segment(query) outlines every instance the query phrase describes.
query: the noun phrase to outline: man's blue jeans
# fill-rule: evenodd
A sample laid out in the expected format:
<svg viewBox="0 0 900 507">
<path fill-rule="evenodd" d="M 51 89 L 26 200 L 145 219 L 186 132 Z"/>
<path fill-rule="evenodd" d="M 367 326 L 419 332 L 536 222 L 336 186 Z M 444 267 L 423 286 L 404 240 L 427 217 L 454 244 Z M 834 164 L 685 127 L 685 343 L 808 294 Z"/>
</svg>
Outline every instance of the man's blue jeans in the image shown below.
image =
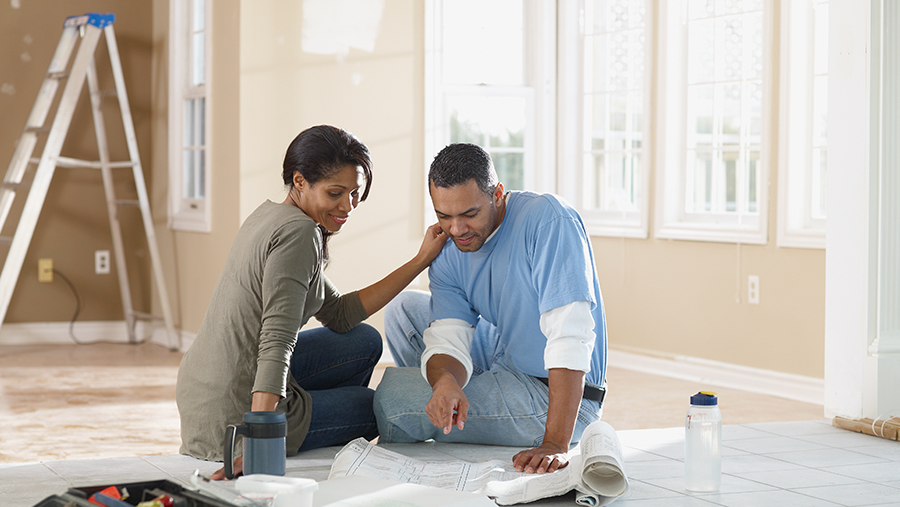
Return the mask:
<svg viewBox="0 0 900 507">
<path fill-rule="evenodd" d="M 382 354 L 382 341 L 379 332 L 371 326 L 363 323 L 346 333 L 337 333 L 324 327 L 300 331 L 291 361 L 290 373 L 302 388 L 312 396 L 312 417 L 309 431 L 299 450 L 303 451 L 333 445 L 342 445 L 360 436 L 370 440 L 378 435 L 377 428 L 372 409 L 374 391 L 367 387 L 374 368 Z"/>
<path fill-rule="evenodd" d="M 385 308 L 385 330 L 388 346 L 398 368 L 388 368 L 375 393 L 374 409 L 380 435 L 379 442 L 413 442 L 431 439 L 442 442 L 457 442 L 524 447 L 539 447 L 543 439 L 549 402 L 549 388 L 535 378 L 518 371 L 497 348 L 496 330 L 491 324 L 481 321 L 477 327 L 472 349 L 473 375 L 463 390 L 470 405 L 463 431 L 455 428 L 446 436 L 440 428 L 434 427 L 425 413 L 425 407 L 431 397 L 431 387 L 422 376 L 419 362 L 424 346 L 422 335 L 429 323 L 429 294 L 421 291 L 403 291 Z M 588 400 L 582 400 L 572 440 L 573 444 L 579 441 L 585 427 L 600 418 L 600 403 Z"/>
</svg>

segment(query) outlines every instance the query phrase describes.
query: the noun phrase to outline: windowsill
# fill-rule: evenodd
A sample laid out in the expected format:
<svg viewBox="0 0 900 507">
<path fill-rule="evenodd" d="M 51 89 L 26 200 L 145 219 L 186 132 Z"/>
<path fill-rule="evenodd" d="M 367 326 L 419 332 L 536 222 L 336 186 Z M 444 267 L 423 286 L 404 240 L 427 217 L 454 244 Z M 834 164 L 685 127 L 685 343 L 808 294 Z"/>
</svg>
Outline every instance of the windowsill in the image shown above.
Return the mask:
<svg viewBox="0 0 900 507">
<path fill-rule="evenodd" d="M 826 245 L 826 238 L 824 230 L 816 231 L 811 230 L 803 232 L 795 232 L 780 234 L 777 240 L 777 246 L 782 247 L 816 249 L 825 249 Z"/>
<path fill-rule="evenodd" d="M 749 244 L 763 245 L 767 243 L 767 236 L 766 231 L 761 231 L 755 226 L 751 227 L 723 227 L 719 225 L 682 222 L 662 225 L 656 228 L 655 237 L 662 239 L 670 239 L 713 242 Z"/>
<path fill-rule="evenodd" d="M 211 233 L 211 220 L 204 215 L 193 213 L 181 213 L 171 216 L 169 226 L 170 230 L 188 232 Z"/>
</svg>

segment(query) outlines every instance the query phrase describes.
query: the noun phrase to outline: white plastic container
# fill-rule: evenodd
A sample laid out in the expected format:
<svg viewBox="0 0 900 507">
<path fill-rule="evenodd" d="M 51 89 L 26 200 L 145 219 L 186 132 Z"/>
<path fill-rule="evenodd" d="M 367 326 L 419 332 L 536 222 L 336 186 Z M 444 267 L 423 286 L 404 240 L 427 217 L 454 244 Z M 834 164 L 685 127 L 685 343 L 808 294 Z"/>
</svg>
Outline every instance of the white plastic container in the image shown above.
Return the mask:
<svg viewBox="0 0 900 507">
<path fill-rule="evenodd" d="M 701 391 L 691 397 L 691 404 L 688 410 L 685 422 L 685 486 L 687 490 L 701 492 L 718 491 L 721 481 L 721 444 L 722 422 L 721 414 L 717 405 L 717 398 L 714 392 Z"/>
<path fill-rule="evenodd" d="M 262 474 L 251 474 L 251 475 L 239 477 L 235 484 L 237 490 L 248 498 L 266 498 L 270 499 L 269 505 L 273 507 L 311 507 L 313 502 L 313 494 L 318 488 L 318 484 L 315 480 L 302 478 L 285 477 Z"/>
</svg>

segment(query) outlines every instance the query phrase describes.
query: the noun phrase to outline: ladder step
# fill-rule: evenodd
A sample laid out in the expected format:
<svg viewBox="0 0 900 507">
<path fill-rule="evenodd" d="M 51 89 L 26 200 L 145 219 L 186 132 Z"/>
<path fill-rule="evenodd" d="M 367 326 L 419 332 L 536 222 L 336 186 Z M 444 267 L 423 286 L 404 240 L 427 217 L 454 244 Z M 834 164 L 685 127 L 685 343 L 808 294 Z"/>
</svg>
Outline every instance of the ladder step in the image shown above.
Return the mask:
<svg viewBox="0 0 900 507">
<path fill-rule="evenodd" d="M 0 189 L 9 190 L 14 190 L 25 189 L 30 188 L 30 182 L 4 182 L 0 185 Z"/>
<path fill-rule="evenodd" d="M 44 126 L 36 127 L 30 126 L 25 128 L 25 132 L 28 133 L 46 133 L 50 132 L 51 127 L 49 126 Z"/>
<path fill-rule="evenodd" d="M 101 169 L 102 165 L 100 161 L 89 161 L 67 157 L 57 157 L 57 167 L 72 168 L 86 168 Z M 109 165 L 110 168 L 127 168 L 134 167 L 136 163 L 129 161 L 122 161 L 118 162 L 111 162 Z M 30 158 L 31 163 L 38 164 L 41 160 L 38 158 Z"/>
<path fill-rule="evenodd" d="M 137 319 L 146 320 L 163 320 L 163 317 L 142 312 L 133 311 L 129 314 Z"/>
<path fill-rule="evenodd" d="M 115 204 L 119 206 L 140 206 L 140 201 L 138 200 L 132 200 L 120 199 L 115 201 Z"/>
<path fill-rule="evenodd" d="M 118 93 L 116 90 L 112 89 L 108 89 L 106 90 L 101 90 L 96 93 L 96 95 L 102 99 L 102 98 L 109 97 L 118 97 Z"/>
<path fill-rule="evenodd" d="M 46 77 L 49 79 L 61 80 L 69 77 L 70 73 L 69 71 L 59 71 L 61 72 L 56 72 L 48 73 Z"/>
<path fill-rule="evenodd" d="M 12 242 L 13 238 L 10 236 L 0 236 L 0 245 L 10 245 Z"/>
</svg>

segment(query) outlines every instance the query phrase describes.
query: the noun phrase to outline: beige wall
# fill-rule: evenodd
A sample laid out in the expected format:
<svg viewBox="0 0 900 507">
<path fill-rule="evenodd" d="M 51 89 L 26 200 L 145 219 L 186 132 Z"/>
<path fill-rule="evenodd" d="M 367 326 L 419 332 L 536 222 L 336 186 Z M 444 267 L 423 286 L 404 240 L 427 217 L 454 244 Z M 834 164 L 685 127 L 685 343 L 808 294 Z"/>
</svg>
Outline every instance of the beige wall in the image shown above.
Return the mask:
<svg viewBox="0 0 900 507">
<path fill-rule="evenodd" d="M 382 277 L 416 254 L 424 226 L 422 215 L 424 178 L 422 170 L 423 148 L 422 110 L 423 106 L 422 2 L 413 0 L 389 0 L 385 6 L 372 52 L 351 48 L 346 55 L 321 55 L 302 52 L 302 2 L 286 0 L 261 3 L 244 0 L 241 13 L 241 217 L 245 217 L 265 199 L 283 200 L 285 195 L 281 181 L 281 163 L 288 144 L 303 129 L 318 124 L 333 124 L 352 132 L 369 147 L 374 162 L 373 184 L 369 198 L 354 211 L 348 224 L 331 241 L 331 262 L 326 273 L 342 292 L 359 289 Z M 380 327 L 380 314 L 368 322 Z"/>
<path fill-rule="evenodd" d="M 91 12 L 112 12 L 116 14 L 115 29 L 140 151 L 145 165 L 151 161 L 150 136 L 151 103 L 149 73 L 152 52 L 151 37 L 151 4 L 144 2 L 125 2 L 109 0 L 46 0 L 39 2 L 0 2 L 0 123 L 0 166 L 5 173 L 62 33 L 62 24 L 66 17 Z M 94 250 L 112 250 L 109 223 L 99 171 L 91 169 L 58 169 L 55 174 L 4 322 L 49 322 L 70 320 L 75 310 L 75 297 L 59 276 L 51 283 L 37 283 L 37 258 L 52 258 L 56 269 L 72 281 L 82 299 L 81 321 L 123 319 L 116 273 L 98 276 L 94 272 Z M 149 258 L 140 224 L 140 213 L 135 209 L 124 209 L 120 215 L 135 307 L 140 310 L 149 310 Z M 83 92 L 61 155 L 85 159 L 99 160 L 87 94 Z M 115 99 L 109 99 L 104 103 L 112 160 L 126 160 L 128 156 Z M 105 40 L 101 38 L 97 59 L 102 88 L 113 88 Z M 116 171 L 117 198 L 136 199 L 136 194 L 129 170 Z M 12 215 L 3 230 L 3 235 L 11 235 L 26 195 L 20 192 Z M 0 255 L 5 257 L 8 247 L 1 246 Z M 41 141 L 33 156 L 40 156 Z"/>
<path fill-rule="evenodd" d="M 178 327 L 189 332 L 197 332 L 234 236 L 240 225 L 237 205 L 240 193 L 239 164 L 240 147 L 239 80 L 240 6 L 238 0 L 216 0 L 212 5 L 212 70 L 210 94 L 210 154 L 209 166 L 211 186 L 212 233 L 172 232 L 164 221 L 157 226 L 162 258 L 166 267 L 167 287 Z M 153 0 L 154 61 L 153 66 L 153 97 L 154 111 L 153 134 L 154 166 L 153 206 L 160 211 L 166 209 L 168 198 L 168 158 L 168 46 L 169 0 Z"/>
<path fill-rule="evenodd" d="M 373 192 L 332 243 L 332 261 L 326 274 L 345 292 L 372 283 L 416 253 L 423 225 L 423 30 L 423 3 L 415 0 L 386 0 L 373 52 L 352 49 L 345 55 L 316 55 L 302 51 L 302 2 L 291 0 L 256 2 L 245 0 L 215 0 L 214 11 L 212 130 L 213 233 L 170 233 L 160 215 L 166 204 L 166 132 L 168 0 L 154 0 L 151 11 L 145 7 L 152 29 L 142 26 L 144 47 L 122 56 L 153 70 L 144 85 L 143 135 L 152 137 L 152 149 L 144 150 L 163 257 L 180 327 L 191 333 L 198 329 L 231 241 L 242 219 L 265 199 L 283 199 L 280 171 L 284 149 L 299 130 L 324 122 L 349 129 L 371 148 L 375 164 Z M 599 238 L 592 239 L 607 310 L 611 347 L 667 355 L 685 355 L 815 377 L 823 377 L 825 252 L 774 246 L 778 167 L 772 158 L 769 194 L 769 245 L 757 246 L 678 241 Z M 10 36 L 6 28 L 0 48 L 0 84 L 23 72 L 17 59 L 22 35 Z M 18 289 L 14 298 L 20 320 L 66 320 L 68 311 L 21 315 L 47 297 Z M 9 153 L 30 106 L 30 99 L 19 122 L 0 124 L 0 147 Z M 82 227 L 77 238 L 107 234 L 102 209 Z M 745 279 L 751 274 L 761 277 L 760 305 L 747 304 Z M 106 288 L 84 267 L 90 290 L 118 296 L 114 284 Z M 45 244 L 69 251 L 68 244 L 45 232 Z M 84 254 L 92 267 L 94 243 L 86 246 Z M 15 22 L 13 27 L 36 25 L 43 14 L 25 23 Z M 36 91 L 45 64 L 41 64 L 32 87 Z M 9 107 L 8 95 L 0 94 L 0 107 Z M 59 306 L 69 297 L 60 285 Z M 2 21 L 7 23 L 8 4 L 2 4 Z M 118 300 L 106 298 L 106 306 L 115 309 Z M 380 314 L 369 321 L 380 328 Z M 122 318 L 112 313 L 95 319 Z M 152 102 L 152 125 L 146 116 Z"/>
</svg>

